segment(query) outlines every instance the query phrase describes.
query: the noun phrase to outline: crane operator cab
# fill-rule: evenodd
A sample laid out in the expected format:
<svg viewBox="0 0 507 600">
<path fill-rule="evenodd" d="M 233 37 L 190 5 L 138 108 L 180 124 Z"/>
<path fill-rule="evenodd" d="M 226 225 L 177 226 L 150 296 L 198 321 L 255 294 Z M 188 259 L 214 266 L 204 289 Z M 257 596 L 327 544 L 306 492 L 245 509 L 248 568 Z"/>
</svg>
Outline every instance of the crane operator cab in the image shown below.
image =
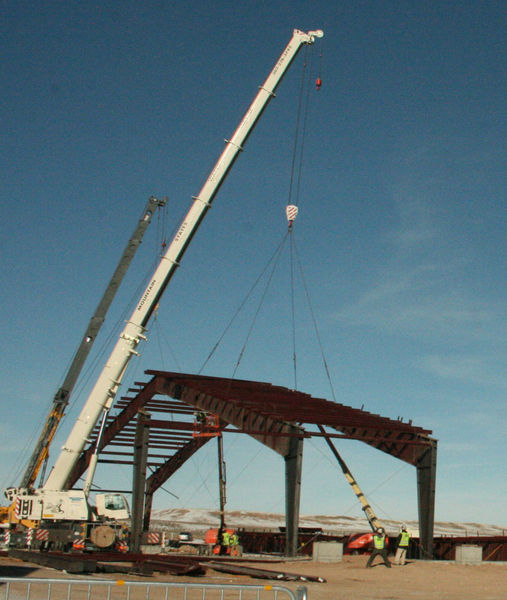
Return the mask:
<svg viewBox="0 0 507 600">
<path fill-rule="evenodd" d="M 115 493 L 110 493 L 106 494 L 97 494 L 95 498 L 96 511 L 99 516 L 114 520 L 125 520 L 130 518 L 130 512 L 127 500 L 123 494 Z"/>
</svg>

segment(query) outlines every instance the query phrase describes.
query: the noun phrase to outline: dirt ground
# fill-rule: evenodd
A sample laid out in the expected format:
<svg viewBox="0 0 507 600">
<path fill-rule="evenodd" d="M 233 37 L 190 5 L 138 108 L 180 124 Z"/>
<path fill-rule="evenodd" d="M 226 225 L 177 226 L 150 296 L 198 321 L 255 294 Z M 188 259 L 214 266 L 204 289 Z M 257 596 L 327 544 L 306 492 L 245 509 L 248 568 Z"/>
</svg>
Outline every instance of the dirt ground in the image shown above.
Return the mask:
<svg viewBox="0 0 507 600">
<path fill-rule="evenodd" d="M 255 567 L 326 578 L 326 583 L 271 581 L 220 573 L 208 569 L 205 576 L 187 579 L 192 583 L 205 581 L 210 583 L 277 584 L 294 590 L 303 585 L 308 589 L 308 600 L 503 600 L 507 600 L 507 563 L 486 562 L 476 565 L 463 565 L 452 562 L 411 560 L 404 567 L 394 566 L 389 570 L 380 562 L 370 569 L 365 568 L 366 558 L 361 556 L 345 556 L 340 563 L 322 563 L 301 560 L 278 563 L 256 563 Z M 66 576 L 51 569 L 43 568 L 9 558 L 0 558 L 0 576 L 31 577 L 61 577 Z M 182 582 L 185 578 L 156 574 L 143 580 Z M 94 578 L 115 578 L 115 575 L 99 575 L 90 576 Z M 135 580 L 139 578 L 122 575 L 121 579 Z M 254 565 L 245 563 L 246 567 Z"/>
<path fill-rule="evenodd" d="M 333 564 L 308 562 L 304 563 L 286 563 L 286 571 L 320 576 L 326 578 L 326 583 L 305 583 L 308 590 L 308 600 L 431 600 L 507 600 L 507 563 L 482 563 L 478 565 L 459 565 L 453 562 L 431 561 L 410 561 L 404 566 L 393 566 L 390 570 L 380 562 L 375 562 L 374 567 L 369 569 L 365 568 L 367 557 L 355 556 L 345 556 L 342 562 Z M 290 588 L 296 587 L 291 583 Z"/>
</svg>

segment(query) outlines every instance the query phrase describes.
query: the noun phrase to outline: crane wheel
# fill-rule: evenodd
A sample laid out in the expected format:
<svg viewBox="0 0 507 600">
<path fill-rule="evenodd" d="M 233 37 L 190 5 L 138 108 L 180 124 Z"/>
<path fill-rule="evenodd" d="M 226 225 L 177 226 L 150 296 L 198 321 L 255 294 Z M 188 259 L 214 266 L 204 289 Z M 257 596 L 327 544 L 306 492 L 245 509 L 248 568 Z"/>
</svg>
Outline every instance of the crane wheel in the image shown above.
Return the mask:
<svg viewBox="0 0 507 600">
<path fill-rule="evenodd" d="M 90 539 L 94 545 L 100 548 L 107 548 L 113 545 L 116 539 L 116 535 L 115 530 L 111 527 L 107 525 L 101 525 L 93 528 L 90 534 Z"/>
</svg>

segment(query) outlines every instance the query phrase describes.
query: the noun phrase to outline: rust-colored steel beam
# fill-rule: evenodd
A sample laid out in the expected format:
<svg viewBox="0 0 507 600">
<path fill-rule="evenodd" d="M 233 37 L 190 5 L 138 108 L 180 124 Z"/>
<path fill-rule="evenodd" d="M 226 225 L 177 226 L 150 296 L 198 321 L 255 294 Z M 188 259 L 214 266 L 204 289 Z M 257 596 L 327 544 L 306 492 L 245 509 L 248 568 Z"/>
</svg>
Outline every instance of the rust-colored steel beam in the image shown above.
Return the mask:
<svg viewBox="0 0 507 600">
<path fill-rule="evenodd" d="M 283 455 L 287 447 L 282 440 L 295 434 L 290 432 L 289 424 L 325 425 L 341 433 L 329 435 L 362 441 L 410 464 L 416 465 L 426 446 L 431 445 L 430 431 L 400 420 L 395 420 L 302 393 L 266 383 L 154 371 L 146 372 L 156 377 L 165 376 L 167 389 L 172 397 L 179 399 L 191 406 L 217 414 L 227 423 L 259 440 Z M 301 435 L 305 437 L 319 435 L 301 427 Z"/>
<path fill-rule="evenodd" d="M 108 445 L 121 430 L 134 418 L 137 413 L 154 394 L 154 389 L 164 388 L 164 384 L 159 382 L 157 377 L 154 377 L 139 393 L 133 401 L 121 411 L 105 429 L 100 450 Z M 72 488 L 87 468 L 93 451 L 93 443 L 81 455 L 66 484 L 69 489 Z"/>
<path fill-rule="evenodd" d="M 181 448 L 150 476 L 146 479 L 146 484 L 147 493 L 152 495 L 159 487 L 165 483 L 170 476 L 174 473 L 198 450 L 212 438 L 208 437 L 197 437 L 189 441 L 185 446 Z"/>
<path fill-rule="evenodd" d="M 147 383 L 137 382 L 129 393 L 134 395 L 121 397 L 114 407 L 121 410 L 119 415 L 108 419 L 102 445 L 114 454 L 113 448 L 132 446 L 137 411 L 142 408 L 161 416 L 153 420 L 150 432 L 150 460 L 154 449 L 167 451 L 167 455 L 158 455 L 170 465 L 166 471 L 174 473 L 174 465 L 181 465 L 200 445 L 192 436 L 194 423 L 184 418 L 191 416 L 196 409 L 219 415 L 224 431 L 249 435 L 282 455 L 286 456 L 291 437 L 320 437 L 321 433 L 313 430 L 313 426 L 327 426 L 329 438 L 358 440 L 415 466 L 433 441 L 429 436 L 431 431 L 413 425 L 409 422 L 391 419 L 303 393 L 267 383 L 158 371 L 146 371 L 153 378 Z M 74 483 L 86 469 L 91 450 L 85 450 L 72 475 Z M 172 415 L 171 419 L 160 418 L 168 414 Z"/>
</svg>

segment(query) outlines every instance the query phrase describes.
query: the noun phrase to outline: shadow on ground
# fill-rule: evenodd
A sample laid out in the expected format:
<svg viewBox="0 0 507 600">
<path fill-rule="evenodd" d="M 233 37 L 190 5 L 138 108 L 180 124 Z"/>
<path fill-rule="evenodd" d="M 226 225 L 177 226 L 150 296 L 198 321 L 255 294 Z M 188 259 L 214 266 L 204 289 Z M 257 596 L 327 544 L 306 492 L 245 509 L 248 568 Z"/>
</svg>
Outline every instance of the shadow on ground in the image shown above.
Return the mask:
<svg viewBox="0 0 507 600">
<path fill-rule="evenodd" d="M 0 567 L 0 577 L 9 577 L 20 578 L 25 577 L 29 575 L 38 569 L 36 567 L 24 566 L 4 565 Z"/>
</svg>

